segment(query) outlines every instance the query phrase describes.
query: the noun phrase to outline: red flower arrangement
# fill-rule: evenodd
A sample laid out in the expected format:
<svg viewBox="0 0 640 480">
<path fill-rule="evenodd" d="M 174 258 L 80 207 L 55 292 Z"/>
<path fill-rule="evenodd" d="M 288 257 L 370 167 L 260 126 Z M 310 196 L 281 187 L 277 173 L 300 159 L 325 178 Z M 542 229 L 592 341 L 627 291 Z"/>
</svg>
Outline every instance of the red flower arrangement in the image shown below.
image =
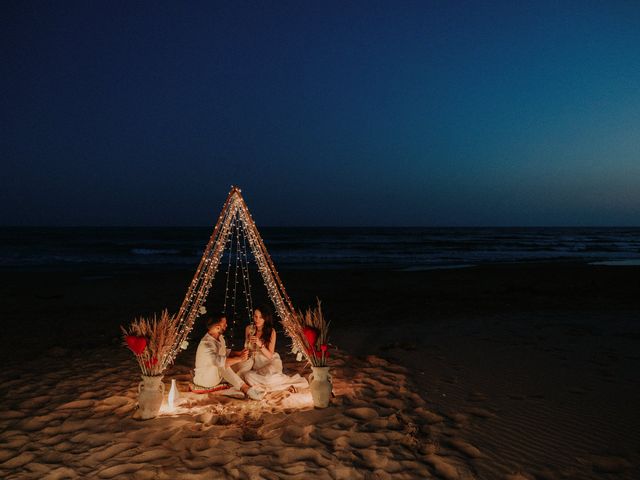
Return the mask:
<svg viewBox="0 0 640 480">
<path fill-rule="evenodd" d="M 306 349 L 308 355 L 312 355 L 317 358 L 324 356 L 328 358 L 328 344 L 321 343 L 318 350 L 316 347 L 318 343 L 318 339 L 320 332 L 317 328 L 313 327 L 303 327 L 303 333 L 307 341 L 309 348 Z"/>
<path fill-rule="evenodd" d="M 126 328 L 121 326 L 125 345 L 133 352 L 142 371 L 143 375 L 152 376 L 161 375 L 167 366 L 172 348 L 177 335 L 177 324 L 174 317 L 169 315 L 165 309 L 158 318 L 154 315 L 151 319 L 142 318 L 136 319 Z"/>
<path fill-rule="evenodd" d="M 329 348 L 328 337 L 329 323 L 324 318 L 321 307 L 321 303 L 318 299 L 316 308 L 307 310 L 304 314 L 300 311 L 296 312 L 292 312 L 283 319 L 283 324 L 288 334 L 293 341 L 294 351 L 300 351 L 314 367 L 320 367 L 325 366 L 329 357 Z"/>
<path fill-rule="evenodd" d="M 141 355 L 145 350 L 147 345 L 147 341 L 145 337 L 141 337 L 132 335 L 125 335 L 125 341 L 128 347 L 132 350 L 135 355 Z"/>
</svg>

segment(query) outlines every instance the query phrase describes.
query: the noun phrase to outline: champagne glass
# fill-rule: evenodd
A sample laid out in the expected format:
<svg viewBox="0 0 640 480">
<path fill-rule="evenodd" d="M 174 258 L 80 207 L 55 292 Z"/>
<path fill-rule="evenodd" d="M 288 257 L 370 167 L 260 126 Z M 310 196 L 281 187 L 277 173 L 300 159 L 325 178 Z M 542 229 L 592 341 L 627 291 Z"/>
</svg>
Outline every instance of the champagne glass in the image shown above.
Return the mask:
<svg viewBox="0 0 640 480">
<path fill-rule="evenodd" d="M 257 346 L 256 342 L 251 340 L 252 339 L 250 338 L 255 336 L 257 332 L 257 328 L 255 324 L 252 322 L 249 327 L 249 338 L 246 340 L 245 344 L 245 348 L 249 348 L 248 349 L 252 358 L 254 357 L 257 350 Z"/>
</svg>

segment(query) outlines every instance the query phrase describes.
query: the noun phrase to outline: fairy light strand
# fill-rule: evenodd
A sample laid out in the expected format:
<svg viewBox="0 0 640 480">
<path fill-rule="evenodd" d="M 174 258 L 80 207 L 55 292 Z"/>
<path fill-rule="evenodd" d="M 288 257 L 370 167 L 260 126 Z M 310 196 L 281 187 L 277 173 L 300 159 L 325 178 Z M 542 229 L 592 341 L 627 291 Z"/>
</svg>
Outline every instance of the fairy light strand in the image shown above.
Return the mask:
<svg viewBox="0 0 640 480">
<path fill-rule="evenodd" d="M 228 260 L 226 275 L 225 288 L 223 311 L 227 315 L 227 303 L 229 284 L 230 271 L 231 267 L 232 249 L 232 243 L 231 238 L 226 240 L 226 244 L 228 243 L 229 247 Z"/>
<path fill-rule="evenodd" d="M 231 342 L 232 345 L 235 332 L 237 316 L 237 298 L 238 276 L 239 265 L 240 249 L 239 235 L 240 227 L 239 228 L 240 220 L 238 213 L 236 212 L 234 219 L 234 229 L 230 238 L 232 246 L 235 241 L 235 249 L 236 253 L 235 260 L 234 277 L 233 286 L 232 309 Z"/>
<path fill-rule="evenodd" d="M 244 260 L 242 271 L 243 277 L 243 284 L 245 296 L 245 301 L 249 322 L 253 321 L 252 320 L 252 314 L 253 310 L 250 277 L 249 264 L 248 260 L 247 253 L 246 237 L 247 235 L 244 222 L 239 222 L 242 230 L 242 253 L 241 262 Z"/>
<path fill-rule="evenodd" d="M 170 354 L 164 360 L 164 368 L 173 363 L 180 350 L 181 343 L 188 338 L 200 309 L 207 297 L 228 241 L 233 244 L 234 228 L 236 235 L 237 249 L 240 245 L 238 227 L 242 228 L 244 249 L 240 256 L 238 249 L 236 261 L 242 255 L 241 262 L 247 271 L 246 282 L 250 289 L 246 243 L 248 242 L 268 293 L 289 337 L 295 340 L 288 330 L 287 323 L 295 313 L 293 306 L 280 277 L 243 199 L 239 188 L 232 187 L 195 273 L 176 318 L 178 332 Z"/>
<path fill-rule="evenodd" d="M 233 188 L 226 200 L 216 225 L 205 250 L 202 258 L 176 317 L 178 336 L 177 334 L 171 350 L 171 354 L 164 358 L 163 369 L 174 362 L 182 344 L 186 339 L 191 331 L 199 309 L 205 299 L 214 276 L 207 273 L 211 271 L 216 273 L 224 245 L 224 241 L 229 235 L 231 217 L 230 213 L 237 208 L 237 204 L 234 200 Z"/>
</svg>

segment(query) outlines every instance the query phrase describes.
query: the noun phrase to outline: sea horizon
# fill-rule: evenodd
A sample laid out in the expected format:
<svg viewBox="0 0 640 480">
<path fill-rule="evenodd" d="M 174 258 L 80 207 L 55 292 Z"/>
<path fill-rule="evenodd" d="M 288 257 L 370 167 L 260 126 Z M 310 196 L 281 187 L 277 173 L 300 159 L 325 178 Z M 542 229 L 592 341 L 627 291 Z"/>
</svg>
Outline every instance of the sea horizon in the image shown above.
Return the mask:
<svg viewBox="0 0 640 480">
<path fill-rule="evenodd" d="M 503 263 L 575 261 L 588 263 L 619 262 L 630 264 L 640 261 L 640 227 L 324 227 L 265 227 L 258 228 L 275 263 L 281 268 L 374 268 L 406 270 L 467 267 L 477 265 Z M 94 265 L 129 266 L 164 268 L 188 268 L 197 264 L 213 230 L 212 226 L 181 227 L 109 226 L 85 227 L 60 226 L 52 227 L 0 227 L 0 268 L 68 267 Z"/>
<path fill-rule="evenodd" d="M 256 223 L 258 229 L 315 229 L 320 228 L 343 229 L 460 229 L 481 229 L 485 228 L 496 229 L 617 229 L 640 229 L 640 225 L 519 225 L 400 225 L 284 225 L 263 225 Z M 92 229 L 112 229 L 125 228 L 138 229 L 183 228 L 208 228 L 213 229 L 216 224 L 206 225 L 87 225 L 79 224 L 77 225 L 0 225 L 0 229 L 32 229 L 36 228 L 55 229 L 83 228 Z"/>
</svg>

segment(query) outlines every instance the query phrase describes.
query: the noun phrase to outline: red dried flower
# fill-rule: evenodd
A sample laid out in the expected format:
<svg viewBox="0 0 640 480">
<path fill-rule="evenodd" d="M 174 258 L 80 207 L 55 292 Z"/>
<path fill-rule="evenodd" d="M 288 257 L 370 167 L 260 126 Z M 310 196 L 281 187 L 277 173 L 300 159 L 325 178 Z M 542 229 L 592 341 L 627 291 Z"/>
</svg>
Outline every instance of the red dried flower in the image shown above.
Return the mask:
<svg viewBox="0 0 640 480">
<path fill-rule="evenodd" d="M 146 348 L 147 344 L 147 339 L 144 337 L 129 335 L 124 338 L 128 346 L 133 352 L 136 355 L 141 355 Z"/>
</svg>

